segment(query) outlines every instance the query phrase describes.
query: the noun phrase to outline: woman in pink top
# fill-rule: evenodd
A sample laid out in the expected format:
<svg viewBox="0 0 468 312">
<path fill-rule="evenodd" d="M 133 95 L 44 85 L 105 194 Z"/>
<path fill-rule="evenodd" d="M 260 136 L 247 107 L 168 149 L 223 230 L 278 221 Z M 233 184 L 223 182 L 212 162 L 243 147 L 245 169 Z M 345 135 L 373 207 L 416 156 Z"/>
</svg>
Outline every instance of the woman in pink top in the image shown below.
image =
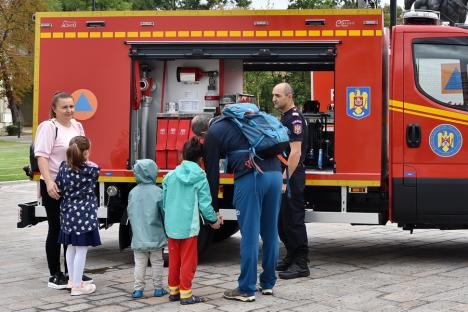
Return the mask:
<svg viewBox="0 0 468 312">
<path fill-rule="evenodd" d="M 60 197 L 59 190 L 55 182 L 56 177 L 61 163 L 66 160 L 66 151 L 72 138 L 80 135 L 84 136 L 84 131 L 81 123 L 73 119 L 74 107 L 75 109 L 74 101 L 71 95 L 65 92 L 61 92 L 54 95 L 52 99 L 50 115 L 52 119 L 41 122 L 37 129 L 34 145 L 34 150 L 38 163 L 41 174 L 40 187 L 42 203 L 45 208 L 49 227 L 46 242 L 46 252 L 48 265 L 51 275 L 49 279 L 48 286 L 56 289 L 63 289 L 67 287 L 67 277 L 61 272 L 60 257 L 61 246 L 58 242 L 60 229 L 60 219 L 59 215 Z M 83 282 L 90 282 L 90 278 L 84 277 Z M 65 273 L 67 267 L 65 259 Z M 65 254 L 66 246 L 64 246 L 64 256 Z"/>
</svg>

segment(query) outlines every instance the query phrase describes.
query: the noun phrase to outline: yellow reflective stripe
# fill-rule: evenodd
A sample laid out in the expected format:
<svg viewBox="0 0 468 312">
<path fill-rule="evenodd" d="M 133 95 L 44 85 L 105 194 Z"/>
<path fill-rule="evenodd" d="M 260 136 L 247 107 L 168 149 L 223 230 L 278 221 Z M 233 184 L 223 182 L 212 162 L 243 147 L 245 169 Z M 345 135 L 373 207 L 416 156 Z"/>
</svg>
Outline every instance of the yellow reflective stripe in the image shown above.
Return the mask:
<svg viewBox="0 0 468 312">
<path fill-rule="evenodd" d="M 322 180 L 310 179 L 306 179 L 306 185 L 309 186 L 361 186 L 378 187 L 381 185 L 380 181 L 372 180 Z"/>
<path fill-rule="evenodd" d="M 191 289 L 189 290 L 180 290 L 180 295 L 181 299 L 191 298 L 190 297 L 192 296 L 192 291 Z"/>
<path fill-rule="evenodd" d="M 181 38 L 192 37 L 222 37 L 220 38 L 230 37 L 304 37 L 308 36 L 313 37 L 317 37 L 321 36 L 328 37 L 362 36 L 382 36 L 382 30 L 369 30 L 359 30 L 345 30 L 342 29 L 338 30 L 270 30 L 259 30 L 229 31 L 225 30 L 189 31 L 144 31 L 140 32 L 136 31 L 124 32 L 65 32 L 44 32 L 40 33 L 40 39 L 46 39 L 53 38 L 57 39 L 92 38 L 94 39 L 99 38 L 149 38 L 153 37 L 158 38 L 173 38 L 177 37 Z"/>
<path fill-rule="evenodd" d="M 281 35 L 281 31 L 279 30 L 271 30 L 273 31 L 269 31 L 269 36 L 279 36 Z"/>
<path fill-rule="evenodd" d="M 295 36 L 307 36 L 307 30 L 296 30 L 295 32 Z"/>
<path fill-rule="evenodd" d="M 320 36 L 321 33 L 320 30 L 309 30 L 308 33 L 309 36 Z"/>
<path fill-rule="evenodd" d="M 395 107 L 402 108 L 404 107 L 405 111 L 409 109 L 410 110 L 426 113 L 430 114 L 439 115 L 439 116 L 453 118 L 468 121 L 468 113 L 462 113 L 454 112 L 442 109 L 434 108 L 416 104 L 406 102 L 404 103 L 400 101 L 392 100 L 390 100 L 390 105 Z"/>
<path fill-rule="evenodd" d="M 389 109 L 393 111 L 400 112 L 406 114 L 418 116 L 422 117 L 426 117 L 430 119 L 440 120 L 448 122 L 460 124 L 464 125 L 468 125 L 468 122 L 460 121 L 461 120 L 456 120 L 444 117 L 431 115 L 424 113 L 408 110 L 405 109 L 404 111 L 401 109 L 390 107 Z"/>
<path fill-rule="evenodd" d="M 335 33 L 336 36 L 347 36 L 347 30 L 336 30 Z"/>
</svg>

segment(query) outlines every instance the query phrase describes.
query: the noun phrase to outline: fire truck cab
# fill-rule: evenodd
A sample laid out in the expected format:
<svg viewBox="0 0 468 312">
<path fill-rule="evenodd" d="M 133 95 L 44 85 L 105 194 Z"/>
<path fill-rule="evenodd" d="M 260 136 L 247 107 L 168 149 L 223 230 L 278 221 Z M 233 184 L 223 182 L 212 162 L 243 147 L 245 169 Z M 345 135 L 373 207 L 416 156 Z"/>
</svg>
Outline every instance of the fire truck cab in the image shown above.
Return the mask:
<svg viewBox="0 0 468 312">
<path fill-rule="evenodd" d="M 76 115 L 93 143 L 92 159 L 102 167 L 99 182 L 99 217 L 104 226 L 120 223 L 123 237 L 126 232 L 126 206 L 128 193 L 136 181 L 130 168 L 137 158 L 153 158 L 161 169 L 157 182 L 179 163 L 181 146 L 190 136 L 190 120 L 197 114 L 213 115 L 220 112 L 223 106 L 234 102 L 255 101 L 254 97 L 244 94 L 244 71 L 311 71 L 311 99 L 320 101 L 320 105 L 304 109 L 310 133 L 307 159 L 306 194 L 307 222 L 341 222 L 357 224 L 385 224 L 391 220 L 408 229 L 419 227 L 464 228 L 468 226 L 468 165 L 468 149 L 464 148 L 463 137 L 468 132 L 468 30 L 454 27 L 412 25 L 396 26 L 393 30 L 390 50 L 388 32 L 384 29 L 382 9 L 343 10 L 332 10 L 91 12 L 41 13 L 36 14 L 36 40 L 34 106 L 34 130 L 48 115 L 50 97 L 59 89 L 73 94 L 76 105 Z M 216 234 L 215 240 L 226 238 L 237 230 L 235 211 L 232 206 L 233 176 L 222 173 L 220 193 L 221 211 L 228 223 Z M 40 202 L 22 206 L 19 227 L 34 223 L 46 216 Z M 212 240 L 209 232 L 205 241 Z"/>
</svg>

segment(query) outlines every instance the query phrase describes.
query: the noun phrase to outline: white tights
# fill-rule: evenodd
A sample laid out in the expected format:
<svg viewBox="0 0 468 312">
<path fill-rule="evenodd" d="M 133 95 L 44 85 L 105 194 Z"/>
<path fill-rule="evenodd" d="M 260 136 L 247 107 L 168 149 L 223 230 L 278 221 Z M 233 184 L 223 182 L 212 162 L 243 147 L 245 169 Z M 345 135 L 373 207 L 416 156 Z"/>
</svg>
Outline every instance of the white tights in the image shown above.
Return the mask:
<svg viewBox="0 0 468 312">
<path fill-rule="evenodd" d="M 86 260 L 86 256 L 88 248 L 88 246 L 76 246 L 68 245 L 66 256 L 68 270 L 69 276 L 69 280 L 72 284 L 72 288 L 81 288 L 82 277 L 84 270 Z"/>
</svg>

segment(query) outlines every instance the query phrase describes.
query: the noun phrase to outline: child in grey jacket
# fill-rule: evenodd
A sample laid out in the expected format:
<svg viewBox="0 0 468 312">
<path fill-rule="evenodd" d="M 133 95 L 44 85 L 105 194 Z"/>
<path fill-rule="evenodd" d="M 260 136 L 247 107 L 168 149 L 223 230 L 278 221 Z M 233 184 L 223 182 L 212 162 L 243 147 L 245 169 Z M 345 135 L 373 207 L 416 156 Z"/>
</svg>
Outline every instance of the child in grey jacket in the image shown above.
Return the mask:
<svg viewBox="0 0 468 312">
<path fill-rule="evenodd" d="M 158 169 L 154 161 L 150 159 L 136 160 L 133 171 L 136 178 L 137 184 L 129 194 L 127 211 L 133 234 L 132 239 L 131 247 L 134 251 L 134 259 L 135 263 L 134 276 L 135 280 L 132 298 L 142 298 L 144 289 L 146 270 L 148 260 L 150 258 L 153 275 L 154 290 L 153 295 L 160 298 L 168 293 L 163 286 L 163 271 L 162 248 L 167 245 L 163 221 L 164 220 L 162 208 L 162 190 L 156 184 L 156 180 Z"/>
</svg>

